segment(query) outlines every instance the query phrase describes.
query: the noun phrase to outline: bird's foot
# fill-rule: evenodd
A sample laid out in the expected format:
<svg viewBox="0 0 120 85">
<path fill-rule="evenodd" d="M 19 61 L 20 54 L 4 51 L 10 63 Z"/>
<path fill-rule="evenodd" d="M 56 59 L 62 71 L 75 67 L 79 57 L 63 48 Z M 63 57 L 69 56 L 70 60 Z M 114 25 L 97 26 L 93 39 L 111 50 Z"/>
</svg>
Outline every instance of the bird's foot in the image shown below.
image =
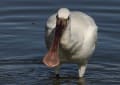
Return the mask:
<svg viewBox="0 0 120 85">
<path fill-rule="evenodd" d="M 58 74 L 56 74 L 56 78 L 60 78 L 60 75 Z"/>
</svg>

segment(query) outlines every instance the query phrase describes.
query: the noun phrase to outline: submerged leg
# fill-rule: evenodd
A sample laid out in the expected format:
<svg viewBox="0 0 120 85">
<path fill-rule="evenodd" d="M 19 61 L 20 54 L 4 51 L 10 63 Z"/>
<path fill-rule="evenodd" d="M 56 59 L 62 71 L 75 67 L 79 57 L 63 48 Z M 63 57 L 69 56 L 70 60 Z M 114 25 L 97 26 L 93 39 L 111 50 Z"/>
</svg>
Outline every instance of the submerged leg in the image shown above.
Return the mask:
<svg viewBox="0 0 120 85">
<path fill-rule="evenodd" d="M 56 77 L 59 77 L 60 67 L 60 65 L 59 65 L 55 67 L 55 73 Z"/>
<path fill-rule="evenodd" d="M 78 69 L 79 73 L 79 76 L 80 78 L 84 76 L 86 70 L 87 64 L 83 64 L 85 65 L 79 65 L 79 71 Z"/>
</svg>

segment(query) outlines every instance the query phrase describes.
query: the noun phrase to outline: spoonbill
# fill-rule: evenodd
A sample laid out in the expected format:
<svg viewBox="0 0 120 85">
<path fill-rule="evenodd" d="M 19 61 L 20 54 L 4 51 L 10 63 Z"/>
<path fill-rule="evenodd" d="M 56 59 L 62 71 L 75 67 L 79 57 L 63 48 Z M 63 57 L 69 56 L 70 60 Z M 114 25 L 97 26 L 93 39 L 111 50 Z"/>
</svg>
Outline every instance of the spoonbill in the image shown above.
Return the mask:
<svg viewBox="0 0 120 85">
<path fill-rule="evenodd" d="M 54 67 L 56 75 L 59 75 L 59 69 L 61 64 L 66 63 L 74 63 L 78 65 L 79 67 L 78 71 L 79 75 L 79 77 L 83 77 L 85 73 L 88 61 L 88 60 L 93 53 L 95 49 L 97 38 L 97 26 L 94 21 L 93 18 L 82 12 L 78 11 L 71 11 L 67 8 L 60 8 L 57 13 L 54 14 L 48 18 L 45 29 L 45 38 L 47 47 L 49 51 L 48 52 L 44 57 L 43 59 L 43 63 L 49 67 Z"/>
</svg>

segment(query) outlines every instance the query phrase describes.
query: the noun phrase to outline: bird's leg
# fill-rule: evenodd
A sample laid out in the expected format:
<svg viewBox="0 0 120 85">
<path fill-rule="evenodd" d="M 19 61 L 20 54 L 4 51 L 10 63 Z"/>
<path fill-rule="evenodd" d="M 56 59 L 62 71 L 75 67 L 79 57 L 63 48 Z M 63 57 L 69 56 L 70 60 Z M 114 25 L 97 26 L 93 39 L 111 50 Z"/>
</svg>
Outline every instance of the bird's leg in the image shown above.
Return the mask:
<svg viewBox="0 0 120 85">
<path fill-rule="evenodd" d="M 87 64 L 82 64 L 84 65 L 79 65 L 79 71 L 78 69 L 79 73 L 79 76 L 80 78 L 84 76 L 86 70 Z"/>
<path fill-rule="evenodd" d="M 60 76 L 59 74 L 60 70 L 60 65 L 59 65 L 55 67 L 55 74 L 58 79 Z"/>
</svg>

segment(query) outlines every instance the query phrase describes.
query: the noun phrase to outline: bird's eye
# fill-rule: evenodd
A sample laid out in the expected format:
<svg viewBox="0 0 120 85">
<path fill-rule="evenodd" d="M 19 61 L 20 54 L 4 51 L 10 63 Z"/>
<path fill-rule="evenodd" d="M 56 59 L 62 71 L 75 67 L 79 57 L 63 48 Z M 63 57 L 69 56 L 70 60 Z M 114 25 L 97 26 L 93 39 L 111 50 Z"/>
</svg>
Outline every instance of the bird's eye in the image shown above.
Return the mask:
<svg viewBox="0 0 120 85">
<path fill-rule="evenodd" d="M 69 16 L 67 20 L 71 19 L 70 18 Z"/>
<path fill-rule="evenodd" d="M 56 15 L 56 19 L 58 19 L 58 15 Z"/>
</svg>

